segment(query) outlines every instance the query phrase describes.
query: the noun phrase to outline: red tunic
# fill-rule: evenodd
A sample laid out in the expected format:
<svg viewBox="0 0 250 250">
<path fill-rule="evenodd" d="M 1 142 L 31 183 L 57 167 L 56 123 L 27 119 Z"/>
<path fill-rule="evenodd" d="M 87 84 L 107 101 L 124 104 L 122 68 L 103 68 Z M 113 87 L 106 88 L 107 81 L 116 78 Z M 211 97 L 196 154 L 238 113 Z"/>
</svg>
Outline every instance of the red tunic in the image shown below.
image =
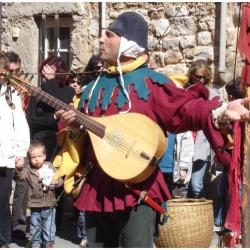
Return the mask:
<svg viewBox="0 0 250 250">
<path fill-rule="evenodd" d="M 136 112 L 146 115 L 156 122 L 165 131 L 176 133 L 189 130 L 199 130 L 203 129 L 208 139 L 216 152 L 219 159 L 227 166 L 230 161 L 230 157 L 226 152 L 222 151 L 224 141 L 219 131 L 214 127 L 211 117 L 211 110 L 219 105 L 218 97 L 210 101 L 206 100 L 208 94 L 206 89 L 200 85 L 196 85 L 188 90 L 179 89 L 172 83 L 161 85 L 153 82 L 147 77 L 145 81 L 150 92 L 150 94 L 147 101 L 139 98 L 131 83 L 129 91 L 132 105 L 130 112 Z M 104 172 L 96 166 L 91 172 L 85 185 L 78 199 L 75 204 L 78 209 L 88 211 L 109 212 L 123 210 L 136 206 L 138 198 L 127 189 L 125 185 L 107 176 Z M 143 190 L 147 190 L 148 194 L 158 202 L 162 202 L 171 198 L 171 195 L 159 169 L 148 179 L 134 187 Z M 112 96 L 111 102 L 106 111 L 100 110 L 101 94 L 100 96 L 98 106 L 91 115 L 97 117 L 104 115 L 106 116 L 116 114 L 118 114 L 119 111 L 115 102 L 117 92 L 117 88 Z M 127 110 L 128 107 L 127 103 L 122 110 Z"/>
</svg>

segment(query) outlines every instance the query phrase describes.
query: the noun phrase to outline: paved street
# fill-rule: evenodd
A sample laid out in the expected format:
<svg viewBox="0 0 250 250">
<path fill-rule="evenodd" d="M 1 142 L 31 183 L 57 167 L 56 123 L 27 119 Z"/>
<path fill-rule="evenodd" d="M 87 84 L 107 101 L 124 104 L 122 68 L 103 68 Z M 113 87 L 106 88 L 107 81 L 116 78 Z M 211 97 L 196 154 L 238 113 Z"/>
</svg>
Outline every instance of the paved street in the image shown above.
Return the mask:
<svg viewBox="0 0 250 250">
<path fill-rule="evenodd" d="M 79 247 L 78 243 L 79 241 L 76 236 L 76 225 L 73 225 L 73 223 L 69 216 L 68 215 L 64 215 L 62 223 L 61 229 L 57 234 L 55 241 L 55 246 L 53 247 L 60 248 L 77 248 Z M 21 240 L 18 240 L 14 238 L 11 240 L 13 241 L 10 246 L 10 248 L 26 247 L 25 246 L 25 242 Z"/>
<path fill-rule="evenodd" d="M 64 213 L 62 219 L 62 224 L 60 229 L 57 233 L 55 241 L 55 248 L 79 248 L 79 239 L 77 239 L 76 234 L 76 223 L 73 223 L 72 216 L 73 209 L 72 198 L 69 196 L 65 196 L 64 201 Z M 13 238 L 10 247 L 13 248 L 21 248 L 25 247 L 26 242 Z M 213 238 L 210 245 L 210 248 L 218 248 L 219 244 L 219 239 L 218 235 L 214 232 L 213 237 Z M 211 193 L 213 194 L 216 192 L 212 192 L 213 191 L 209 189 L 210 190 L 206 190 L 207 194 L 207 195 Z M 29 210 L 27 210 L 27 215 L 29 220 Z M 14 182 L 13 184 L 13 189 L 14 187 Z M 11 201 L 12 203 L 12 199 L 11 197 Z"/>
<path fill-rule="evenodd" d="M 72 216 L 73 209 L 72 200 L 70 197 L 66 196 L 66 198 L 64 198 L 64 213 L 62 217 L 61 228 L 60 226 L 60 231 L 57 231 L 56 235 L 55 244 L 54 248 L 78 248 L 79 246 L 79 241 L 76 236 L 76 223 L 73 223 Z M 10 247 L 11 248 L 25 247 L 26 243 L 24 241 L 13 238 Z M 27 222 L 29 219 L 29 210 L 27 210 Z M 11 204 L 12 202 L 12 196 L 11 198 Z"/>
</svg>

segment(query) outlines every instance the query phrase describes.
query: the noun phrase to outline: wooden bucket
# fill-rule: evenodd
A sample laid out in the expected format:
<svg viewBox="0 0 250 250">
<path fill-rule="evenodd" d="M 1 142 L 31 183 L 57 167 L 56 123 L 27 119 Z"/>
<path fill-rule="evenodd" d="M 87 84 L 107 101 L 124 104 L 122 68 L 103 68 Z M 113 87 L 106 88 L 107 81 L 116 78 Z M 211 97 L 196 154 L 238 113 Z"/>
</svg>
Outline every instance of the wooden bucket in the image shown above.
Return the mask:
<svg viewBox="0 0 250 250">
<path fill-rule="evenodd" d="M 168 221 L 163 225 L 159 225 L 159 236 L 154 238 L 155 245 L 159 248 L 161 247 L 168 248 L 208 248 L 211 242 L 213 233 L 213 219 L 214 221 L 212 201 L 203 199 L 172 199 L 167 202 L 169 215 Z"/>
</svg>

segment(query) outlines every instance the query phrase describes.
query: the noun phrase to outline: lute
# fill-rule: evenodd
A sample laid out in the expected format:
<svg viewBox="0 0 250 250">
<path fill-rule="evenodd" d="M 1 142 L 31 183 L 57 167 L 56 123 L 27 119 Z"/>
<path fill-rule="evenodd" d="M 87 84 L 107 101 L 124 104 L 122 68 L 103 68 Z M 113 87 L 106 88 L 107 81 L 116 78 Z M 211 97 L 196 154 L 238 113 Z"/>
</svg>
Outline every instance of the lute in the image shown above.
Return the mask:
<svg viewBox="0 0 250 250">
<path fill-rule="evenodd" d="M 121 182 L 133 184 L 142 182 L 152 175 L 158 166 L 157 163 L 165 151 L 166 145 L 166 139 L 162 130 L 155 122 L 143 114 L 133 113 L 120 114 L 97 118 L 86 115 L 68 105 L 38 88 L 32 85 L 28 79 L 19 76 L 11 75 L 8 79 L 9 84 L 15 88 L 18 88 L 26 91 L 40 100 L 57 110 L 63 110 L 67 111 L 72 110 L 75 112 L 75 121 L 88 132 L 99 165 L 104 172 L 111 177 Z"/>
</svg>

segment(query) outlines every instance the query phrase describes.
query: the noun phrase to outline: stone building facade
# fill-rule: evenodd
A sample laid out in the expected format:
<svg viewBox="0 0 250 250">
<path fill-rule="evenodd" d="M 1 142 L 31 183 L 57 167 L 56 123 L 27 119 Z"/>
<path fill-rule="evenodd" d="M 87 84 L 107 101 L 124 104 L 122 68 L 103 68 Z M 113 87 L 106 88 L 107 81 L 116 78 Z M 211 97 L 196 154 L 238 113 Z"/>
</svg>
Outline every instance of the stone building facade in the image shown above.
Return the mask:
<svg viewBox="0 0 250 250">
<path fill-rule="evenodd" d="M 166 74 L 186 73 L 191 63 L 197 59 L 207 59 L 213 68 L 215 81 L 223 82 L 217 78 L 219 55 L 221 10 L 221 3 L 207 2 L 196 3 L 170 2 L 121 2 L 115 3 L 111 2 L 101 3 L 96 2 L 36 3 L 3 3 L 1 9 L 2 18 L 1 23 L 2 30 L 1 35 L 1 51 L 15 50 L 22 59 L 23 71 L 28 72 L 37 72 L 39 63 L 48 55 L 48 51 L 53 52 L 53 46 L 57 43 L 55 50 L 59 51 L 68 57 L 68 63 L 71 68 L 85 66 L 91 55 L 98 52 L 98 38 L 102 29 L 106 27 L 121 13 L 126 10 L 136 11 L 144 16 L 149 24 L 149 52 L 151 56 L 153 67 Z M 232 2 L 226 4 L 226 58 L 225 73 L 218 74 L 226 81 L 231 80 L 235 71 L 237 76 L 241 75 L 242 59 L 237 55 L 237 62 L 235 67 L 236 46 L 240 5 Z M 60 30 L 64 27 L 69 28 Z"/>
</svg>

